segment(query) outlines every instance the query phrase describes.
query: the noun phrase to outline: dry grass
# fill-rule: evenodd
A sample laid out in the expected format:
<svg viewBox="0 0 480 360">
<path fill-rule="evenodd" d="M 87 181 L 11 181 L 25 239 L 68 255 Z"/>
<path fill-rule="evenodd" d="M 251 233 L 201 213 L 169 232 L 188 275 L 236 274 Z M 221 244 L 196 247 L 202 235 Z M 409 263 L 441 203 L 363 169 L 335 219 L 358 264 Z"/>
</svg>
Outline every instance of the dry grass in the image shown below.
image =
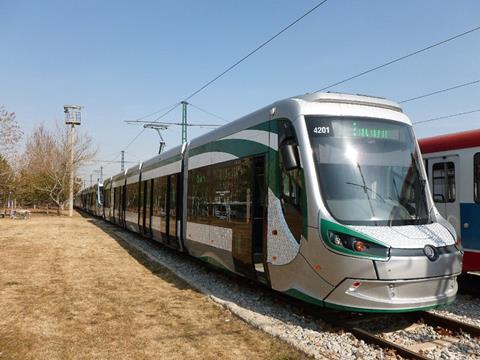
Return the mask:
<svg viewBox="0 0 480 360">
<path fill-rule="evenodd" d="M 86 219 L 77 215 L 73 218 L 37 216 L 27 221 L 0 219 L 0 359 L 89 359 L 94 358 L 133 359 L 163 358 L 174 359 L 295 359 L 306 357 L 284 343 L 250 327 L 214 304 L 163 267 L 148 262 L 138 255 L 133 256 L 113 238 Z"/>
</svg>

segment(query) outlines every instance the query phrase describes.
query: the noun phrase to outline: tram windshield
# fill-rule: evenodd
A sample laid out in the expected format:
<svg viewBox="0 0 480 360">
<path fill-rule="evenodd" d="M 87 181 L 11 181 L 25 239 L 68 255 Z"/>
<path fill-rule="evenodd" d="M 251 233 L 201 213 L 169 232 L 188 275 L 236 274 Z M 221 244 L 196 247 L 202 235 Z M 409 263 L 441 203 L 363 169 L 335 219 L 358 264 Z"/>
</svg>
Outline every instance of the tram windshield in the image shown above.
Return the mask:
<svg viewBox="0 0 480 360">
<path fill-rule="evenodd" d="M 420 159 L 412 129 L 407 125 L 387 120 L 365 118 L 345 117 L 305 116 L 306 122 L 319 180 L 322 196 L 331 215 L 341 223 L 353 225 L 385 225 L 390 226 L 431 223 L 426 197 L 425 182 L 420 171 Z"/>
</svg>

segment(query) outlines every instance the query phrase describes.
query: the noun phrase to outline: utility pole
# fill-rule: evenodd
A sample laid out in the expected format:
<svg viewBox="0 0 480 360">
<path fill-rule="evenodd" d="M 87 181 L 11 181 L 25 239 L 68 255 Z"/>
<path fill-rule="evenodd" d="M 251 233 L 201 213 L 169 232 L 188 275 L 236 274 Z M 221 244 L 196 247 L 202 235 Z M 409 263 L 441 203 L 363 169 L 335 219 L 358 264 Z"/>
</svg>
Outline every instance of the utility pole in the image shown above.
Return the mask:
<svg viewBox="0 0 480 360">
<path fill-rule="evenodd" d="M 93 184 L 93 174 L 90 174 L 90 188 Z"/>
<path fill-rule="evenodd" d="M 123 149 L 121 152 L 121 171 L 124 171 L 124 155 L 125 151 Z"/>
<path fill-rule="evenodd" d="M 188 102 L 184 101 L 181 102 L 182 106 L 182 144 L 187 142 L 187 108 Z"/>
<path fill-rule="evenodd" d="M 70 127 L 69 132 L 69 142 L 70 160 L 69 164 L 70 168 L 69 170 L 70 174 L 69 185 L 69 217 L 73 217 L 73 209 L 74 175 L 74 171 L 75 137 L 75 125 L 81 125 L 81 106 L 75 105 L 64 105 L 65 120 L 65 124 Z"/>
<path fill-rule="evenodd" d="M 101 166 L 100 169 L 100 182 L 103 183 L 103 166 Z"/>
</svg>

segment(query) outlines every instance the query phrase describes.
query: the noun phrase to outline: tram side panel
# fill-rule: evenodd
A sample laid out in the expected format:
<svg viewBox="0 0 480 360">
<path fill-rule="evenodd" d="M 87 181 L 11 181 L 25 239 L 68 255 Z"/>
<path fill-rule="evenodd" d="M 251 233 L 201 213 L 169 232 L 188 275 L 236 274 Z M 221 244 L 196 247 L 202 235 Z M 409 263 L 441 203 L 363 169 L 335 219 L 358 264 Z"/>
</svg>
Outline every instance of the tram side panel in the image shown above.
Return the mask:
<svg viewBox="0 0 480 360">
<path fill-rule="evenodd" d="M 267 111 L 256 113 L 243 122 L 244 127 L 237 127 L 235 132 L 217 133 L 215 137 L 191 142 L 186 152 L 185 163 L 186 169 L 185 174 L 186 180 L 185 245 L 190 254 L 217 266 L 253 279 L 268 282 L 266 271 L 267 181 L 267 165 L 270 161 L 270 154 L 268 122 L 269 116 Z"/>
<path fill-rule="evenodd" d="M 142 194 L 139 210 L 139 227 L 143 235 L 173 248 L 180 249 L 180 238 L 182 222 L 179 215 L 181 212 L 181 199 L 179 199 L 181 192 L 181 167 L 182 163 L 180 154 L 177 147 L 163 154 L 158 158 L 151 159 L 142 165 L 141 182 L 140 194 Z"/>
<path fill-rule="evenodd" d="M 322 299 L 334 288 L 321 274 L 330 275 L 340 272 L 324 266 L 325 261 L 311 261 L 311 259 L 323 258 L 322 251 L 318 237 L 318 210 L 314 204 L 311 187 L 316 188 L 314 184 L 316 177 L 309 166 L 311 161 L 308 155 L 309 151 L 302 151 L 305 147 L 305 131 L 301 121 L 297 121 L 298 115 L 288 109 L 277 108 L 279 119 L 269 121 L 270 141 L 270 158 L 268 164 L 268 205 L 267 256 L 268 272 L 272 288 L 309 302 L 323 305 Z M 297 167 L 290 170 L 284 156 L 294 151 L 294 157 L 298 162 Z M 323 265 L 314 267 L 318 263 Z"/>
</svg>

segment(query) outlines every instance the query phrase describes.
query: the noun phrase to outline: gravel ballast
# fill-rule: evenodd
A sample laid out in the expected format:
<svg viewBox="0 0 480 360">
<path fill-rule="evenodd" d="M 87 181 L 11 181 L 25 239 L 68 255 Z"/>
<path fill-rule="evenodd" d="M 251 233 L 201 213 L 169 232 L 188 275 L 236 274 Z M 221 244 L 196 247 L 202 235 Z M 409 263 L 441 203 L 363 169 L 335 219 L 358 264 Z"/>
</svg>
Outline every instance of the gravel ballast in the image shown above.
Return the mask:
<svg viewBox="0 0 480 360">
<path fill-rule="evenodd" d="M 206 266 L 151 241 L 144 240 L 133 234 L 109 224 L 103 223 L 99 226 L 107 227 L 123 240 L 150 259 L 163 265 L 192 286 L 208 296 L 216 303 L 226 308 L 241 319 L 258 328 L 285 341 L 305 353 L 317 359 L 340 359 L 353 358 L 388 359 L 382 349 L 373 347 L 360 340 L 356 339 L 351 333 L 334 331 L 328 324 L 293 313 L 267 291 L 260 291 L 258 286 L 252 287 L 242 281 L 236 281 L 233 277 L 225 275 Z"/>
<path fill-rule="evenodd" d="M 480 326 L 480 304 L 479 299 L 470 295 L 457 294 L 456 300 L 451 304 L 430 311 L 439 315 L 440 315 L 452 318 L 476 326 Z"/>
<path fill-rule="evenodd" d="M 297 314 L 276 297 L 274 292 L 265 290 L 260 286 L 254 285 L 210 268 L 189 257 L 175 252 L 153 241 L 145 240 L 134 234 L 118 228 L 102 221 L 101 227 L 107 227 L 124 241 L 150 259 L 163 265 L 192 286 L 208 296 L 214 302 L 226 308 L 241 319 L 262 330 L 285 341 L 305 353 L 318 359 L 343 359 L 350 358 L 391 359 L 395 357 L 375 346 L 368 345 L 347 332 L 339 332 L 320 320 Z M 459 334 L 459 341 L 451 346 L 425 351 L 423 354 L 433 359 L 455 359 L 459 358 L 472 359 L 480 358 L 480 342 L 466 334 Z M 458 295 L 457 300 L 452 304 L 433 311 L 442 315 L 480 326 L 480 307 L 472 297 L 465 295 Z M 438 338 L 438 334 L 430 326 L 422 326 L 414 329 L 413 335 L 410 331 L 402 331 L 388 334 L 385 338 L 406 345 L 421 341 L 427 341 Z"/>
</svg>

